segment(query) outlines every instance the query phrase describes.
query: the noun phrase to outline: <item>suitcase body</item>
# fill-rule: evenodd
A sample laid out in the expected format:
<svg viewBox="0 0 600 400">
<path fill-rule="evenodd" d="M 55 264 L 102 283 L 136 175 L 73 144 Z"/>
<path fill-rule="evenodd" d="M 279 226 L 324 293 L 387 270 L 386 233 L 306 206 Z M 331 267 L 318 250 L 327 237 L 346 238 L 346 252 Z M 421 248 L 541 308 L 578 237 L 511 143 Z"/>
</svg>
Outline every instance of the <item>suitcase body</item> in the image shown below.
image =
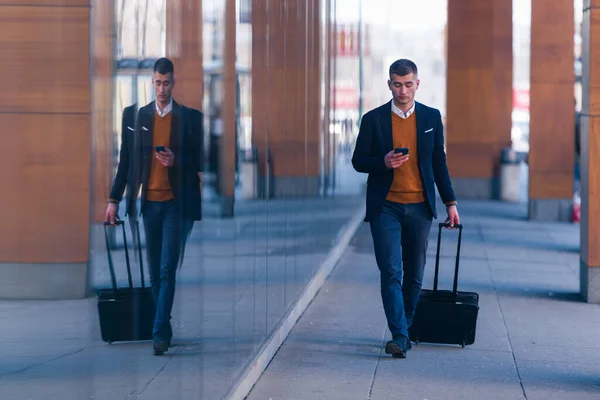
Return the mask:
<svg viewBox="0 0 600 400">
<path fill-rule="evenodd" d="M 117 229 L 105 224 L 105 232 L 107 244 L 107 252 L 111 277 L 112 288 L 98 290 L 97 306 L 102 340 L 108 343 L 123 341 L 139 341 L 152 339 L 153 324 L 156 310 L 151 288 L 145 286 L 143 270 L 143 265 L 138 223 L 136 221 L 137 245 L 139 256 L 142 287 L 134 287 L 131 274 L 131 269 L 125 230 L 125 225 L 123 221 L 117 221 L 117 227 L 122 226 L 129 286 L 124 288 L 118 288 L 111 255 L 107 229 Z"/>
<path fill-rule="evenodd" d="M 457 344 L 463 346 L 473 344 L 475 340 L 476 328 L 479 309 L 479 295 L 474 292 L 462 292 L 457 290 L 461 240 L 462 234 L 462 225 L 458 225 L 459 231 L 458 245 L 456 259 L 453 290 L 438 290 L 439 263 L 441 232 L 445 224 L 440 223 L 439 228 L 436 258 L 436 264 L 433 290 L 423 288 L 415 313 L 412 324 L 408 331 L 410 340 L 416 342 L 447 344 Z"/>
</svg>

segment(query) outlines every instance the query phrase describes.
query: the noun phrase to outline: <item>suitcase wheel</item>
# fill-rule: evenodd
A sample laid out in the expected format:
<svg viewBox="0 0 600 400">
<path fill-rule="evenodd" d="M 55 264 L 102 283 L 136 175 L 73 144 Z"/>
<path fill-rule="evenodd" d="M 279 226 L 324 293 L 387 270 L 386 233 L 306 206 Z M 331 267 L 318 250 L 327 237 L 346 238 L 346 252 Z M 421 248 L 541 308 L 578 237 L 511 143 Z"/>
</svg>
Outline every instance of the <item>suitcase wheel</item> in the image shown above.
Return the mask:
<svg viewBox="0 0 600 400">
<path fill-rule="evenodd" d="M 465 342 L 461 343 L 462 348 L 465 348 L 465 343 L 463 343 Z"/>
<path fill-rule="evenodd" d="M 110 341 L 106 342 L 110 345 L 112 345 L 112 341 L 108 340 Z M 464 347 L 464 346 L 463 345 L 463 347 Z"/>
</svg>

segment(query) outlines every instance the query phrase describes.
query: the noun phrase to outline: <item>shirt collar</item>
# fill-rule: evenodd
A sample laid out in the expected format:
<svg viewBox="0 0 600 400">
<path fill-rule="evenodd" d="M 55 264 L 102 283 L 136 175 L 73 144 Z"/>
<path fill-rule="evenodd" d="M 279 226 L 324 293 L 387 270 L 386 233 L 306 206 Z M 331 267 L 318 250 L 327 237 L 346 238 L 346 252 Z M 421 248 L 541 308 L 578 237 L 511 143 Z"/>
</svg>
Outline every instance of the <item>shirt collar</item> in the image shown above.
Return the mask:
<svg viewBox="0 0 600 400">
<path fill-rule="evenodd" d="M 405 113 L 396 106 L 393 100 L 391 102 L 392 112 L 404 119 L 408 118 L 415 110 L 415 106 L 416 102 L 413 102 L 413 104 L 411 108 Z"/>
<path fill-rule="evenodd" d="M 162 111 L 159 109 L 158 102 L 155 102 L 156 111 L 161 118 L 167 115 L 172 111 L 173 105 L 173 99 L 172 96 L 169 103 Z"/>
</svg>

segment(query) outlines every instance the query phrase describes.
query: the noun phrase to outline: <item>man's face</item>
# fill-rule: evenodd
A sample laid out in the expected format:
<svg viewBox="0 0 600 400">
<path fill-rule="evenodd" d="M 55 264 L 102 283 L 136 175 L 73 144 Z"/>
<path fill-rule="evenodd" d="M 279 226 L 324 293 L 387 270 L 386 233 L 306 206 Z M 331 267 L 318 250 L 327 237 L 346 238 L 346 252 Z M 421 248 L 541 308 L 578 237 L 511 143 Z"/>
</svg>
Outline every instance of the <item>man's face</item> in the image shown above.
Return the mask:
<svg viewBox="0 0 600 400">
<path fill-rule="evenodd" d="M 402 76 L 393 73 L 390 80 L 388 80 L 388 85 L 391 91 L 396 104 L 401 105 L 410 105 L 414 100 L 415 93 L 419 86 L 420 82 L 413 73 L 409 73 L 408 75 Z"/>
<path fill-rule="evenodd" d="M 170 102 L 172 91 L 174 84 L 173 73 L 162 74 L 155 72 L 153 76 L 152 81 L 154 87 L 155 93 L 156 98 L 159 104 L 163 104 L 166 105 Z"/>
</svg>

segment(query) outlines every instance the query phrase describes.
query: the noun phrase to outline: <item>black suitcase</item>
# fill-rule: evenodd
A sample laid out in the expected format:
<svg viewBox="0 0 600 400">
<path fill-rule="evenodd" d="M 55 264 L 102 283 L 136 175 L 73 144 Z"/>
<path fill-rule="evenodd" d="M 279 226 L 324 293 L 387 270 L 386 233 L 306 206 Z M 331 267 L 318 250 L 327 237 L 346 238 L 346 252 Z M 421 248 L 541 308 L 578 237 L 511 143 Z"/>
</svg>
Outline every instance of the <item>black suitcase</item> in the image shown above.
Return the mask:
<svg viewBox="0 0 600 400">
<path fill-rule="evenodd" d="M 139 256 L 141 279 L 141 287 L 134 287 L 132 277 L 124 221 L 117 221 L 116 228 L 105 222 L 104 227 L 108 261 L 111 277 L 112 289 L 99 289 L 97 304 L 102 340 L 108 343 L 123 341 L 140 341 L 152 339 L 153 324 L 156 310 L 151 288 L 145 286 L 139 226 L 136 220 L 135 225 L 137 240 L 137 249 Z M 122 227 L 129 287 L 123 288 L 118 288 L 111 253 L 108 233 L 107 229 L 117 229 L 118 225 Z"/>
<path fill-rule="evenodd" d="M 463 225 L 457 225 L 459 230 L 454 277 L 453 290 L 438 290 L 438 284 L 440 249 L 440 244 L 442 228 L 448 224 L 440 223 L 439 227 L 435 271 L 433 290 L 423 289 L 416 310 L 412 325 L 409 329 L 410 340 L 416 343 L 423 342 L 445 344 L 457 344 L 463 346 L 473 344 L 475 340 L 476 326 L 479 308 L 479 295 L 474 292 L 465 292 L 457 291 L 461 242 Z"/>
</svg>

